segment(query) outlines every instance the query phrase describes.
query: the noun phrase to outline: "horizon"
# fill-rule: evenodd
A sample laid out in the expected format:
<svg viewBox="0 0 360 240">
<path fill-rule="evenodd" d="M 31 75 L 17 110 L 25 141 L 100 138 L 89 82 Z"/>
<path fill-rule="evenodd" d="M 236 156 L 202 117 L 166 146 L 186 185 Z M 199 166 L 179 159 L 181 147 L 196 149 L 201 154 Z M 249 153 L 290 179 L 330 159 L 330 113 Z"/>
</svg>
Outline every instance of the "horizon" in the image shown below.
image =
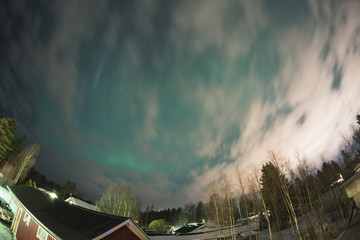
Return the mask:
<svg viewBox="0 0 360 240">
<path fill-rule="evenodd" d="M 305 1 L 299 2 L 275 1 L 214 1 L 194 1 L 55 1 L 51 3 L 31 1 L 4 1 L 0 3 L 1 28 L 0 77 L 0 116 L 16 119 L 18 123 L 17 136 L 27 135 L 27 144 L 38 143 L 41 148 L 35 167 L 49 179 L 61 185 L 69 180 L 76 183 L 77 189 L 89 200 L 96 201 L 111 183 L 130 183 L 141 200 L 143 208 L 152 204 L 159 209 L 179 207 L 191 202 L 208 201 L 211 185 L 225 175 L 233 179 L 237 168 L 243 175 L 248 175 L 253 167 L 260 168 L 268 150 L 281 151 L 295 165 L 297 151 L 308 159 L 312 166 L 318 167 L 322 159 L 334 160 L 344 139 L 350 136 L 360 110 L 358 101 L 360 94 L 360 20 L 359 16 L 360 1 Z"/>
</svg>

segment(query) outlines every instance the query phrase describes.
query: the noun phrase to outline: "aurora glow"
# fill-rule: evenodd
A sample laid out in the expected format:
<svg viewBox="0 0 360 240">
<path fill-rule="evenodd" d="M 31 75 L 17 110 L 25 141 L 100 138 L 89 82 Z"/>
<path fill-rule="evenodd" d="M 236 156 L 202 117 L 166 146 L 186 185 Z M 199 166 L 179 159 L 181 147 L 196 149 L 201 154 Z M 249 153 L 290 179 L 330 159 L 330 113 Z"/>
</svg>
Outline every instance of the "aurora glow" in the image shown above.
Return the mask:
<svg viewBox="0 0 360 240">
<path fill-rule="evenodd" d="M 0 2 L 1 36 L 0 41 L 0 116 L 15 118 L 19 123 L 19 134 L 26 134 L 31 142 L 38 142 L 42 147 L 36 167 L 52 180 L 63 183 L 67 180 L 75 181 L 80 191 L 89 199 L 96 200 L 111 182 L 127 182 L 134 186 L 144 205 L 153 204 L 158 207 L 176 207 L 192 201 L 207 200 L 209 183 L 220 178 L 221 173 L 230 174 L 238 167 L 243 171 L 260 164 L 265 158 L 267 148 L 281 150 L 292 157 L 297 149 L 315 164 L 323 157 L 332 158 L 336 152 L 342 135 L 348 135 L 356 115 L 360 110 L 360 34 L 359 1 L 214 1 L 58 1 L 46 2 L 18 0 Z"/>
</svg>

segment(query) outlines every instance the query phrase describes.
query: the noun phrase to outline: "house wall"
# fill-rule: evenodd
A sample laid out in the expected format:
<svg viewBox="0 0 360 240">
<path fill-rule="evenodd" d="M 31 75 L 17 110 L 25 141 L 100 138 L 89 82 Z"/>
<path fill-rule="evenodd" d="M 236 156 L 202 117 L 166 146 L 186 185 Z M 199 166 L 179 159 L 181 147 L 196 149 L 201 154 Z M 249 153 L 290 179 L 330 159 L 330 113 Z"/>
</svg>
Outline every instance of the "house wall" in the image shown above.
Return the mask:
<svg viewBox="0 0 360 240">
<path fill-rule="evenodd" d="M 55 240 L 57 239 L 53 237 L 49 234 L 47 238 L 47 240 Z"/>
<path fill-rule="evenodd" d="M 16 234 L 16 239 L 19 240 L 39 240 L 39 238 L 37 238 L 37 234 L 39 226 L 39 224 L 32 218 L 28 215 L 30 219 L 28 224 L 24 221 L 24 217 L 26 213 L 26 212 L 23 208 L 22 211 L 21 215 L 19 215 L 19 222 Z M 48 240 L 55 240 L 57 239 L 53 238 L 49 233 L 47 239 Z M 12 220 L 14 221 L 18 220 L 16 219 Z"/>
<path fill-rule="evenodd" d="M 123 226 L 114 232 L 103 238 L 101 239 L 104 240 L 142 240 L 134 234 L 127 226 Z"/>
<path fill-rule="evenodd" d="M 25 211 L 23 211 L 20 217 L 20 219 L 16 235 L 16 238 L 19 240 L 25 240 L 36 239 L 37 229 L 38 231 L 38 225 L 34 220 L 30 218 L 30 221 L 28 226 L 24 221 Z"/>
</svg>

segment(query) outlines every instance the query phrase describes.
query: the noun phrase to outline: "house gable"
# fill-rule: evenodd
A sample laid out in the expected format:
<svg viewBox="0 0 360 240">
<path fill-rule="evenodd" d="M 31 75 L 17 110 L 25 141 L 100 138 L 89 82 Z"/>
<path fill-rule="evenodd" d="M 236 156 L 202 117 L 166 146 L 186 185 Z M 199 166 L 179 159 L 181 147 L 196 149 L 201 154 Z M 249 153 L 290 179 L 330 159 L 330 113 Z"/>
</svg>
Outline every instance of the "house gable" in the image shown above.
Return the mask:
<svg viewBox="0 0 360 240">
<path fill-rule="evenodd" d="M 56 199 L 52 199 L 46 194 L 38 190 L 31 187 L 19 186 L 11 186 L 9 189 L 13 196 L 14 202 L 18 202 L 18 212 L 23 211 L 19 217 L 18 225 L 14 224 L 12 228 L 14 232 L 19 232 L 19 240 L 30 238 L 23 238 L 21 234 L 27 234 L 31 233 L 31 237 L 35 233 L 35 240 L 38 229 L 35 225 L 42 227 L 49 234 L 46 240 L 61 239 L 102 239 L 110 235 L 112 236 L 122 232 L 127 235 L 133 237 L 130 239 L 149 240 L 146 234 L 143 232 L 128 218 L 116 216 L 98 212 L 72 205 L 66 202 Z M 25 211 L 31 218 L 30 220 L 24 216 Z M 132 231 L 131 235 L 127 230 Z"/>
<path fill-rule="evenodd" d="M 122 227 L 115 231 L 103 238 L 101 239 L 104 240 L 140 240 L 140 238 L 132 231 L 131 231 L 126 225 Z"/>
</svg>

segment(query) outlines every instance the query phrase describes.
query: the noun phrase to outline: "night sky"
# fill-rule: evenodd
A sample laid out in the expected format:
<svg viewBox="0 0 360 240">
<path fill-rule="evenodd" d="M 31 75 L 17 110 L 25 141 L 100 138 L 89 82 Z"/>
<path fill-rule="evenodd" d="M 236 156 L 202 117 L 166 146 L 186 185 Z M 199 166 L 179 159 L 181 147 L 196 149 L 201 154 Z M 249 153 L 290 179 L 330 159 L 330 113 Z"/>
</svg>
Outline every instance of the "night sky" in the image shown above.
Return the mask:
<svg viewBox="0 0 360 240">
<path fill-rule="evenodd" d="M 0 1 L 0 117 L 15 118 L 18 122 L 17 136 L 27 135 L 27 144 L 40 143 L 41 151 L 35 166 L 50 179 L 61 184 L 68 180 L 75 181 L 78 189 L 88 199 L 96 201 L 111 182 L 132 184 L 144 206 L 153 204 L 158 208 L 183 206 L 187 202 L 207 201 L 209 194 L 208 185 L 225 174 L 233 177 L 236 167 L 245 174 L 254 166 L 259 166 L 265 159 L 267 149 L 280 150 L 296 162 L 294 157 L 297 150 L 306 156 L 315 167 L 323 157 L 330 160 L 336 154 L 343 136 L 348 136 L 360 110 L 360 1 L 256 1 L 252 0 L 242 1 L 168 1 L 26 1 Z"/>
</svg>

